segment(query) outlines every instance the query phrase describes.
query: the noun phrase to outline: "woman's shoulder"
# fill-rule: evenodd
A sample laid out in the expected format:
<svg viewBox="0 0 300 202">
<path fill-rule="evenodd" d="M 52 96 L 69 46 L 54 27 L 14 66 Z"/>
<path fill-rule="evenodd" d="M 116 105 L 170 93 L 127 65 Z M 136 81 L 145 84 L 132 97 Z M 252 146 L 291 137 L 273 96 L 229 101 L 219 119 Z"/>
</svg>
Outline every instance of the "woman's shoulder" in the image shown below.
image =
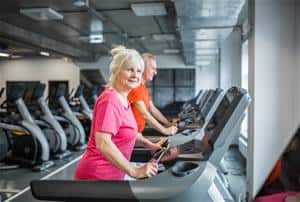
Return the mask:
<svg viewBox="0 0 300 202">
<path fill-rule="evenodd" d="M 109 103 L 114 105 L 118 104 L 118 98 L 116 94 L 112 89 L 108 88 L 106 88 L 101 94 L 96 102 L 96 105 L 103 104 L 107 104 Z"/>
</svg>

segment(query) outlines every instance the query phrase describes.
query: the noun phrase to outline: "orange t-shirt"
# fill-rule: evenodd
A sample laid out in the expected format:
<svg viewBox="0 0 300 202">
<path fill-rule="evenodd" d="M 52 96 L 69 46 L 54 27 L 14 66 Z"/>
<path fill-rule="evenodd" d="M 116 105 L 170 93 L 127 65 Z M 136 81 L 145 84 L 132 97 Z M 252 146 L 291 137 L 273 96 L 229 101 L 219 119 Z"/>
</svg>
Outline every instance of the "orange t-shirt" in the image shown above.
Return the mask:
<svg viewBox="0 0 300 202">
<path fill-rule="evenodd" d="M 281 171 L 282 165 L 282 161 L 279 159 L 276 163 L 273 169 L 267 179 L 264 185 L 265 186 L 267 186 L 273 183 L 279 178 Z"/>
<path fill-rule="evenodd" d="M 137 123 L 138 128 L 138 132 L 142 132 L 144 129 L 145 125 L 145 121 L 143 117 L 141 116 L 139 112 L 134 105 L 134 103 L 139 101 L 143 101 L 148 111 L 150 110 L 150 96 L 148 91 L 145 85 L 142 83 L 141 85 L 134 89 L 130 91 L 130 92 L 128 95 L 128 100 L 131 105 L 134 116 Z"/>
</svg>

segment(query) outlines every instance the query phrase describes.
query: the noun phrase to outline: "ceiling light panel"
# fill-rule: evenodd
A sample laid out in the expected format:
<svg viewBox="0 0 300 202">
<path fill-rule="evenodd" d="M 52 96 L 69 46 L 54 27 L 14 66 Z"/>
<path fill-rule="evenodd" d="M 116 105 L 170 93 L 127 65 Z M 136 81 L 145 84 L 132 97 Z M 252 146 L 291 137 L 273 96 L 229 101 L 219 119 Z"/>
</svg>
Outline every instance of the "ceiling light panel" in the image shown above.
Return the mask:
<svg viewBox="0 0 300 202">
<path fill-rule="evenodd" d="M 164 48 L 163 53 L 168 54 L 176 54 L 180 53 L 180 50 L 178 49 L 165 49 Z"/>
<path fill-rule="evenodd" d="M 153 34 L 152 36 L 153 40 L 160 41 L 172 41 L 176 40 L 176 38 L 174 34 Z"/>
<path fill-rule="evenodd" d="M 10 55 L 11 54 L 0 52 L 0 57 L 9 57 Z"/>
<path fill-rule="evenodd" d="M 198 66 L 206 66 L 210 64 L 212 62 L 210 61 L 197 61 L 194 63 Z"/>
<path fill-rule="evenodd" d="M 90 35 L 89 39 L 89 43 L 103 43 L 104 41 L 103 34 L 93 34 L 95 35 Z"/>
<path fill-rule="evenodd" d="M 40 55 L 49 57 L 51 55 L 49 53 L 44 51 L 40 51 Z"/>
<path fill-rule="evenodd" d="M 202 40 L 204 41 L 196 41 L 194 42 L 195 46 L 196 49 L 201 48 L 217 48 L 218 46 L 218 42 L 213 40 L 208 41 Z"/>
<path fill-rule="evenodd" d="M 200 30 L 196 30 L 194 31 L 195 37 L 196 40 L 207 39 L 218 39 L 218 30 L 214 29 L 198 29 Z"/>
<path fill-rule="evenodd" d="M 43 21 L 44 20 L 61 20 L 63 19 L 63 15 L 55 11 L 54 9 L 50 8 L 27 8 L 25 9 L 20 9 L 20 13 L 26 16 L 35 20 Z"/>
<path fill-rule="evenodd" d="M 167 12 L 164 3 L 139 3 L 137 4 L 131 4 L 131 9 L 132 9 L 136 16 L 160 16 L 167 15 Z"/>
<path fill-rule="evenodd" d="M 196 61 L 205 60 L 215 60 L 216 59 L 216 55 L 196 55 L 195 58 Z"/>
<path fill-rule="evenodd" d="M 87 0 L 73 0 L 73 5 L 76 7 L 88 7 L 89 5 L 89 1 Z"/>
<path fill-rule="evenodd" d="M 103 34 L 92 34 L 88 36 L 81 36 L 80 35 L 79 40 L 87 43 L 95 44 L 102 43 L 104 42 Z"/>
<path fill-rule="evenodd" d="M 210 49 L 196 49 L 195 52 L 196 55 L 214 55 L 218 54 L 218 49 L 217 48 L 214 48 Z"/>
</svg>

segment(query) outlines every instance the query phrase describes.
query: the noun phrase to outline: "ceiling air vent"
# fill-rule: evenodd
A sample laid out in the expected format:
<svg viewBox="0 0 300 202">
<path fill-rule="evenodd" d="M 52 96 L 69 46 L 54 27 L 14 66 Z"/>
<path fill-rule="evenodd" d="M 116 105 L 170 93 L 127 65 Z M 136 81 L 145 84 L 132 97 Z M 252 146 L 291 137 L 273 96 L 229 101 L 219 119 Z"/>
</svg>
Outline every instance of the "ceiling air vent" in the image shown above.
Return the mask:
<svg viewBox="0 0 300 202">
<path fill-rule="evenodd" d="M 43 20 L 59 20 L 63 19 L 63 15 L 57 12 L 51 8 L 27 8 L 25 9 L 20 9 L 20 13 L 27 16 L 28 17 L 33 19 L 42 21 Z"/>
</svg>

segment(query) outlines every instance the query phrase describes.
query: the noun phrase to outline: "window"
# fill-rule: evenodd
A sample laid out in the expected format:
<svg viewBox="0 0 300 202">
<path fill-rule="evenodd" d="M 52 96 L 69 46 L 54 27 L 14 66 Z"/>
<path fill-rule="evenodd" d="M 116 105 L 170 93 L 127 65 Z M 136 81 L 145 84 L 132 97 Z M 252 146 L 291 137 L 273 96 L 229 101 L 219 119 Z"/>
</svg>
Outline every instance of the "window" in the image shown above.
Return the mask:
<svg viewBox="0 0 300 202">
<path fill-rule="evenodd" d="M 177 102 L 182 102 L 194 97 L 195 87 L 195 69 L 158 69 L 158 73 L 155 77 L 153 81 L 147 85 L 150 93 L 151 93 L 152 99 L 156 106 L 162 109 L 168 105 Z"/>
<path fill-rule="evenodd" d="M 246 89 L 248 92 L 248 40 L 245 40 L 242 45 L 242 58 L 241 63 L 242 61 L 241 67 L 242 65 L 241 78 L 242 88 Z M 248 136 L 248 111 L 245 111 L 246 115 L 242 123 L 241 128 L 241 132 L 244 138 L 245 136 L 246 140 Z"/>
</svg>

